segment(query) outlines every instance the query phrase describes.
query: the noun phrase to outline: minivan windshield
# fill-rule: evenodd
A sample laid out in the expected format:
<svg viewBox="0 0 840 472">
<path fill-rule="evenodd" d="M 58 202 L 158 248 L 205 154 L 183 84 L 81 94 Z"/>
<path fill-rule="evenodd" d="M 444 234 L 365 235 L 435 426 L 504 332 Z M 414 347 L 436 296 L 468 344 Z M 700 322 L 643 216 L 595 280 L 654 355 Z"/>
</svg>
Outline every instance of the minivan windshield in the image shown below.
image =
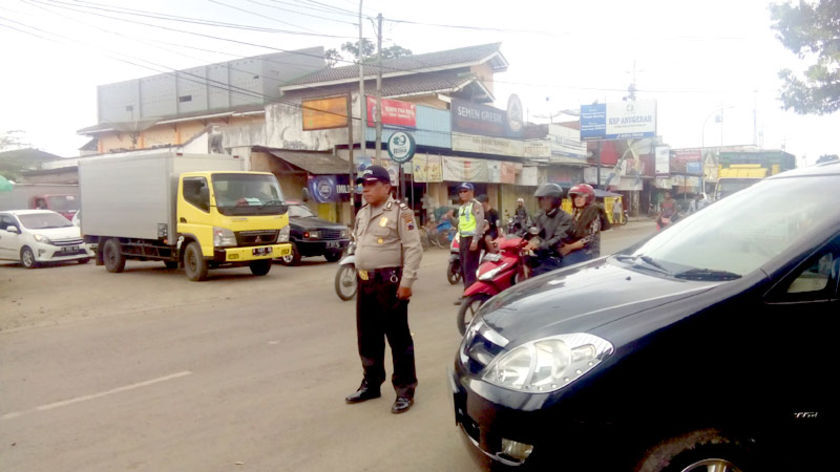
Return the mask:
<svg viewBox="0 0 840 472">
<path fill-rule="evenodd" d="M 73 226 L 71 222 L 66 218 L 59 214 L 51 212 L 46 212 L 42 213 L 35 213 L 18 215 L 18 218 L 24 227 L 32 230 L 58 228 Z"/>
<path fill-rule="evenodd" d="M 681 278 L 730 280 L 750 273 L 798 242 L 804 234 L 837 218 L 837 176 L 818 176 L 803 178 L 787 178 L 766 180 L 719 201 L 652 238 L 631 253 L 616 257 L 620 260 L 633 260 L 635 266 L 646 266 L 652 270 Z"/>
<path fill-rule="evenodd" d="M 237 215 L 241 216 L 256 215 L 279 214 L 285 213 L 286 207 L 283 201 L 283 195 L 275 176 L 263 174 L 219 173 L 212 176 L 212 180 L 216 203 L 218 211 L 225 215 Z"/>
</svg>

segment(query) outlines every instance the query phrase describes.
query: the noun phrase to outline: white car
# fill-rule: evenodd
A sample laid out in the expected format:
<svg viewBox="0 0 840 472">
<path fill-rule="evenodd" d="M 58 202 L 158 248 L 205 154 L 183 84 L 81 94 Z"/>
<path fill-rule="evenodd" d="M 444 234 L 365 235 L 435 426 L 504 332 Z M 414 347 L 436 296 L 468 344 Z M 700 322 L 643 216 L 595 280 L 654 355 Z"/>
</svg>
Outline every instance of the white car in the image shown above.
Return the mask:
<svg viewBox="0 0 840 472">
<path fill-rule="evenodd" d="M 13 210 L 0 212 L 0 260 L 18 260 L 24 267 L 32 268 L 44 263 L 54 262 L 75 261 L 86 263 L 95 255 L 82 239 L 79 227 L 75 226 L 63 216 L 51 210 Z"/>
</svg>

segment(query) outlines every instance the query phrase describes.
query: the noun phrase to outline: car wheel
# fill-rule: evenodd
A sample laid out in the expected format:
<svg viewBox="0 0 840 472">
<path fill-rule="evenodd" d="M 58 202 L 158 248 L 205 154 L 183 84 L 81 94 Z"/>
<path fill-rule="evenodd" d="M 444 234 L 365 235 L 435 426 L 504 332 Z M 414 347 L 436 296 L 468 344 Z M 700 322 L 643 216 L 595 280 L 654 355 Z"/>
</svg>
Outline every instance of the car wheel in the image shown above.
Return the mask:
<svg viewBox="0 0 840 472">
<path fill-rule="evenodd" d="M 295 244 L 291 242 L 291 253 L 288 255 L 280 257 L 280 262 L 285 265 L 293 266 L 300 264 L 301 256 Z"/>
<path fill-rule="evenodd" d="M 23 247 L 21 250 L 20 257 L 21 265 L 24 267 L 29 269 L 38 267 L 39 264 L 35 258 L 33 251 L 28 247 Z"/>
<path fill-rule="evenodd" d="M 738 472 L 746 470 L 762 470 L 750 453 L 751 448 L 736 440 L 727 437 L 716 430 L 701 430 L 662 442 L 647 452 L 645 457 L 635 469 L 639 472 L 698 472 L 705 471 Z"/>
<path fill-rule="evenodd" d="M 344 264 L 339 267 L 335 277 L 335 286 L 336 292 L 340 299 L 346 301 L 352 299 L 356 295 L 357 287 L 356 270 L 354 264 Z"/>
<path fill-rule="evenodd" d="M 207 278 L 208 270 L 208 265 L 202 254 L 200 246 L 197 242 L 193 241 L 188 244 L 184 253 L 184 266 L 186 274 L 189 280 L 194 281 L 202 281 Z"/>
<path fill-rule="evenodd" d="M 111 238 L 106 241 L 103 247 L 103 260 L 107 271 L 114 273 L 119 273 L 124 271 L 126 260 L 121 251 L 121 246 L 118 240 L 114 238 Z"/>
<path fill-rule="evenodd" d="M 268 274 L 271 268 L 271 259 L 261 259 L 263 260 L 252 261 L 249 265 L 251 271 L 253 275 L 258 276 L 263 276 Z"/>
<path fill-rule="evenodd" d="M 448 264 L 447 271 L 447 280 L 451 285 L 455 285 L 459 283 L 461 279 L 460 264 L 453 261 Z"/>
<path fill-rule="evenodd" d="M 328 263 L 329 262 L 336 262 L 341 259 L 342 255 L 342 251 L 338 250 L 340 251 L 330 251 L 325 253 L 324 256 Z"/>
<path fill-rule="evenodd" d="M 463 300 L 460 306 L 457 318 L 458 331 L 463 335 L 475 316 L 480 307 L 491 297 L 486 294 L 476 294 L 470 296 Z"/>
</svg>

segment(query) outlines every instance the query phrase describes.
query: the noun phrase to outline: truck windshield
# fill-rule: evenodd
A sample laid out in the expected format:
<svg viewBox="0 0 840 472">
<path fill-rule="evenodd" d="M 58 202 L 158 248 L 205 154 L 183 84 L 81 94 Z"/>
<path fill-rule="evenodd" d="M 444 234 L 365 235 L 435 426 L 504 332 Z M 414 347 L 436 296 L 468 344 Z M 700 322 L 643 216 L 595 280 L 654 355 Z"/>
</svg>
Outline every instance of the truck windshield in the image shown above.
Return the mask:
<svg viewBox="0 0 840 472">
<path fill-rule="evenodd" d="M 836 203 L 837 176 L 814 177 L 765 180 L 715 203 L 652 238 L 627 256 L 619 256 L 619 260 L 633 259 L 637 264 L 658 267 L 662 272 L 683 278 L 716 278 L 727 280 L 743 276 L 757 269 L 789 248 L 794 246 L 811 231 L 836 221 L 840 216 Z"/>
<path fill-rule="evenodd" d="M 760 181 L 759 179 L 739 179 L 736 178 L 732 179 L 721 179 L 718 184 L 718 198 L 722 198 L 733 194 L 749 187 Z"/>
<path fill-rule="evenodd" d="M 79 210 L 79 199 L 73 195 L 51 195 L 45 197 L 47 201 L 49 209 L 60 212 L 77 211 Z"/>
<path fill-rule="evenodd" d="M 43 213 L 37 213 L 18 215 L 18 219 L 25 228 L 36 230 L 41 229 L 59 228 L 73 226 L 71 222 L 66 218 L 59 214 L 51 212 L 45 212 Z"/>
<path fill-rule="evenodd" d="M 226 215 L 238 215 L 242 216 L 253 215 L 281 214 L 286 212 L 286 206 L 283 201 L 283 195 L 276 178 L 272 175 L 258 174 L 221 173 L 212 175 L 212 182 L 217 208 L 220 213 Z"/>
</svg>

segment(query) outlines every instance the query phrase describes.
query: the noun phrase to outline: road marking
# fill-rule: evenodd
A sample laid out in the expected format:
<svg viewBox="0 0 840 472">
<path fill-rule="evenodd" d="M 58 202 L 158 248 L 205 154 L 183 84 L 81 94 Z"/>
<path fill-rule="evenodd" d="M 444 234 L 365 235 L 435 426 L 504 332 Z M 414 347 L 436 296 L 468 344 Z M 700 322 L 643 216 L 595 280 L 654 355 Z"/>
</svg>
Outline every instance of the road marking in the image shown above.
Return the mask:
<svg viewBox="0 0 840 472">
<path fill-rule="evenodd" d="M 191 375 L 192 371 L 183 371 L 177 373 L 149 380 L 120 387 L 110 390 L 94 394 L 82 396 L 66 400 L 39 406 L 30 410 L 8 413 L 0 416 L 0 420 L 5 420 L 15 418 L 27 414 L 40 411 L 46 411 L 65 406 L 104 397 L 114 394 L 132 390 L 171 380 L 186 376 Z"/>
</svg>

